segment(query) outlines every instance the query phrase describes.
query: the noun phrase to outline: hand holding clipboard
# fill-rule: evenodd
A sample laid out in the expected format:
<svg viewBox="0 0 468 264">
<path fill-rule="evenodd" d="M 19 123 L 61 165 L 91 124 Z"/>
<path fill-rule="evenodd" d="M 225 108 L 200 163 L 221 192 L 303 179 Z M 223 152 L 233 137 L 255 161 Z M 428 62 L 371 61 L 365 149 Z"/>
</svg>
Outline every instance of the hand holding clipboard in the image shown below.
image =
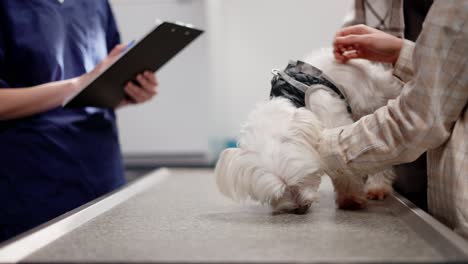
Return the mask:
<svg viewBox="0 0 468 264">
<path fill-rule="evenodd" d="M 201 34 L 204 31 L 184 25 L 164 22 L 155 28 L 141 40 L 136 42 L 121 54 L 119 58 L 99 75 L 88 82 L 83 90 L 74 96 L 68 99 L 64 104 L 65 107 L 80 107 L 89 106 L 109 108 L 115 108 L 124 100 L 126 95 L 124 87 L 128 82 L 133 80 L 137 75 L 146 71 L 155 72 Z"/>
</svg>

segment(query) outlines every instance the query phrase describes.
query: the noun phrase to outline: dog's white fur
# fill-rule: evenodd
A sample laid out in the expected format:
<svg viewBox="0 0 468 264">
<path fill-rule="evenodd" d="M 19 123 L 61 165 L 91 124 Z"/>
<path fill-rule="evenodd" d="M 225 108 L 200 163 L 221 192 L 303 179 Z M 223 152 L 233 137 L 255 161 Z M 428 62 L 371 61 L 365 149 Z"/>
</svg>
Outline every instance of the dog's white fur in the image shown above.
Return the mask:
<svg viewBox="0 0 468 264">
<path fill-rule="evenodd" d="M 246 123 L 241 130 L 237 148 L 225 149 L 220 156 L 215 171 L 218 186 L 221 192 L 232 199 L 240 201 L 248 199 L 271 205 L 275 212 L 287 212 L 304 213 L 318 197 L 317 189 L 320 183 L 320 178 L 324 173 L 319 154 L 314 148 L 324 128 L 332 128 L 349 124 L 363 116 L 371 113 L 399 94 L 401 90 L 401 83 L 393 77 L 390 69 L 386 69 L 383 65 L 374 64 L 365 60 L 354 60 L 344 64 L 334 60 L 331 50 L 321 50 L 308 57 L 305 61 L 320 69 L 336 83 L 340 84 L 343 88 L 353 112 L 352 116 L 347 112 L 346 103 L 335 94 L 325 89 L 318 89 L 309 99 L 310 109 L 294 107 L 286 98 L 275 98 L 259 104 L 250 114 Z M 365 191 L 369 198 L 382 198 L 392 190 L 391 186 L 394 176 L 392 168 L 369 176 L 365 189 L 361 177 L 332 177 L 337 195 L 338 207 L 348 209 L 356 209 L 364 207 L 366 203 Z"/>
</svg>

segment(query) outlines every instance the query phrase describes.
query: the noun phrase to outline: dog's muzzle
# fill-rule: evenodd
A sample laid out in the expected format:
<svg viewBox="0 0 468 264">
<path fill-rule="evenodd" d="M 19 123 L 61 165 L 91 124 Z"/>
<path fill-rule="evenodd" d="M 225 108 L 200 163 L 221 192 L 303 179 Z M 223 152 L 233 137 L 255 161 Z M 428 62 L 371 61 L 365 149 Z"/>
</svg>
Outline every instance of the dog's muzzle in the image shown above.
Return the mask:
<svg viewBox="0 0 468 264">
<path fill-rule="evenodd" d="M 288 99 L 297 107 L 304 107 L 308 106 L 309 98 L 316 90 L 323 89 L 329 92 L 332 92 L 346 102 L 348 112 L 351 113 L 351 109 L 342 88 L 328 77 L 319 69 L 305 62 L 299 61 L 290 61 L 284 70 L 271 70 L 274 76 L 271 82 L 272 88 L 271 87 L 270 97 L 284 97 Z"/>
</svg>

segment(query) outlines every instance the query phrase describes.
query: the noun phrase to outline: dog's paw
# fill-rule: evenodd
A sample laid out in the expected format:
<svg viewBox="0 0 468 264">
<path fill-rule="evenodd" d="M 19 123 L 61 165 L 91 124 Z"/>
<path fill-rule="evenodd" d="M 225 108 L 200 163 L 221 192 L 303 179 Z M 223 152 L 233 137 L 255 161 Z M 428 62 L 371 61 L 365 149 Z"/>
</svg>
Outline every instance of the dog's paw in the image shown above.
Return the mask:
<svg viewBox="0 0 468 264">
<path fill-rule="evenodd" d="M 366 191 L 366 195 L 367 199 L 372 200 L 383 200 L 392 193 L 392 188 L 388 186 L 382 186 L 378 187 L 368 188 Z"/>
<path fill-rule="evenodd" d="M 393 181 L 396 177 L 395 173 L 393 169 L 389 169 L 373 174 L 369 176 L 365 184 L 364 190 L 368 199 L 371 200 L 383 200 L 393 192 L 392 185 Z"/>
<path fill-rule="evenodd" d="M 366 208 L 367 204 L 367 200 L 365 197 L 357 195 L 349 194 L 347 195 L 338 195 L 336 201 L 337 205 L 339 209 L 348 210 L 358 210 Z"/>
<path fill-rule="evenodd" d="M 295 206 L 283 208 L 275 208 L 272 213 L 273 215 L 290 214 L 302 215 L 307 213 L 309 210 L 311 204 L 305 204 L 307 205 L 299 206 Z"/>
<path fill-rule="evenodd" d="M 358 175 L 356 176 L 351 176 L 342 174 L 337 177 L 331 177 L 335 189 L 336 195 L 336 203 L 339 209 L 352 210 L 357 210 L 364 209 L 367 205 L 367 201 L 364 190 L 364 181 L 362 177 Z"/>
<path fill-rule="evenodd" d="M 373 176 L 373 178 L 369 178 L 365 185 L 364 190 L 366 194 L 367 199 L 372 200 L 383 200 L 390 195 L 393 191 L 393 189 L 390 182 L 379 180 L 377 176 Z"/>
</svg>

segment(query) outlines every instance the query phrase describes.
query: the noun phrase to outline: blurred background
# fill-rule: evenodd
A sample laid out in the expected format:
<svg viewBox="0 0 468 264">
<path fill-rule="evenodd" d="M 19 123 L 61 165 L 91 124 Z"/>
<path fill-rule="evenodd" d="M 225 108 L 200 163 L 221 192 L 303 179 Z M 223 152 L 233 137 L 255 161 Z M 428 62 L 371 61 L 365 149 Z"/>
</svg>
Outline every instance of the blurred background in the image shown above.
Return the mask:
<svg viewBox="0 0 468 264">
<path fill-rule="evenodd" d="M 140 106 L 124 108 L 118 112 L 118 122 L 123 153 L 128 171 L 136 173 L 161 166 L 196 167 L 212 166 L 216 160 L 218 152 L 228 146 L 235 145 L 235 139 L 245 118 L 258 101 L 267 99 L 270 92 L 271 68 L 284 68 L 289 60 L 302 58 L 314 49 L 330 46 L 333 35 L 343 22 L 345 15 L 351 8 L 351 0 L 332 1 L 318 0 L 110 0 L 121 33 L 122 41 L 126 43 L 139 38 L 153 27 L 157 19 L 189 23 L 206 31 L 203 35 L 160 70 L 157 74 L 160 83 L 159 94 L 155 100 Z"/>
</svg>

